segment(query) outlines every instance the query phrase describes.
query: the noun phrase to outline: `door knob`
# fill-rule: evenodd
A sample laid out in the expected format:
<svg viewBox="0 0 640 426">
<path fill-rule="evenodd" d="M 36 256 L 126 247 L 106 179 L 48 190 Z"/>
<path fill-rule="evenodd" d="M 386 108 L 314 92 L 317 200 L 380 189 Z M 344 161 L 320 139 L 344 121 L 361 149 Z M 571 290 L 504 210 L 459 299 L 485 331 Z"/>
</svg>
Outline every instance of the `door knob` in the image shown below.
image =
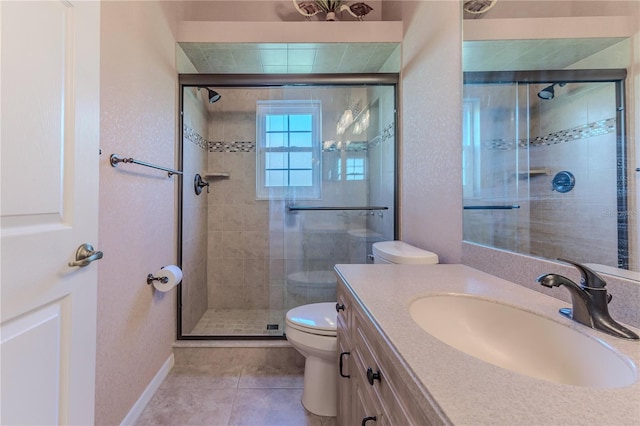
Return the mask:
<svg viewBox="0 0 640 426">
<path fill-rule="evenodd" d="M 67 263 L 69 267 L 83 267 L 87 266 L 92 262 L 99 259 L 103 258 L 103 252 L 99 251 L 95 251 L 92 245 L 88 243 L 84 243 L 78 247 L 76 252 L 75 261 Z"/>
</svg>

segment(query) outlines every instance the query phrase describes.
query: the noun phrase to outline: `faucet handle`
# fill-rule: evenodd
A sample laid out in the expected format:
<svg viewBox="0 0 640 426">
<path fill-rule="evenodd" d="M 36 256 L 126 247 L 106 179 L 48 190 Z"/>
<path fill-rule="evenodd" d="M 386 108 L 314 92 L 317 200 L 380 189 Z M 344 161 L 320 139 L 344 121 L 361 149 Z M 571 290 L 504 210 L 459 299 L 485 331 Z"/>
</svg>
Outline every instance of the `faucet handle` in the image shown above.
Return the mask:
<svg viewBox="0 0 640 426">
<path fill-rule="evenodd" d="M 581 285 L 585 287 L 602 289 L 606 286 L 606 282 L 601 276 L 591 269 L 579 263 L 569 260 L 561 258 L 556 259 L 572 265 L 578 269 L 581 275 Z"/>
</svg>

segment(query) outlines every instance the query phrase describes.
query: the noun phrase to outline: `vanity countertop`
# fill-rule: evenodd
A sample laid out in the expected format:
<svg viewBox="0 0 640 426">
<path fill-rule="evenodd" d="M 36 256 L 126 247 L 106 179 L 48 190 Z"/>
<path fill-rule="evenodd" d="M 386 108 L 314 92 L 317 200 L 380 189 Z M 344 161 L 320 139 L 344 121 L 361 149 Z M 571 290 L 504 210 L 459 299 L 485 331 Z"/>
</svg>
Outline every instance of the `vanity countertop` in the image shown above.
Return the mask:
<svg viewBox="0 0 640 426">
<path fill-rule="evenodd" d="M 585 334 L 601 340 L 632 360 L 636 367 L 640 366 L 640 342 L 616 338 L 584 326 L 558 314 L 558 309 L 568 305 L 562 301 L 512 283 L 464 265 L 336 265 L 337 272 L 383 334 L 401 356 L 406 368 L 401 369 L 404 381 L 411 384 L 410 391 L 422 406 L 434 405 L 441 418 L 431 420 L 435 423 L 449 423 L 457 425 L 640 425 L 640 382 L 621 388 L 602 389 L 560 384 L 533 378 L 509 371 L 477 359 L 447 345 L 421 329 L 410 317 L 409 306 L 414 300 L 427 295 L 452 293 L 473 295 L 498 301 L 541 314 Z"/>
</svg>

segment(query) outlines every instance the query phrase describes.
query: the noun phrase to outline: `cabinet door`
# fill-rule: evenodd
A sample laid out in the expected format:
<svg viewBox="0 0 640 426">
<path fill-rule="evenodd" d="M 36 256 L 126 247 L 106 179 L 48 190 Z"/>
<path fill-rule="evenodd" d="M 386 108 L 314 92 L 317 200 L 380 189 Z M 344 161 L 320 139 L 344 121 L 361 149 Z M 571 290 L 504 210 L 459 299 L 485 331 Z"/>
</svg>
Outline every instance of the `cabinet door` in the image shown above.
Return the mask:
<svg viewBox="0 0 640 426">
<path fill-rule="evenodd" d="M 380 406 L 372 397 L 370 390 L 366 388 L 367 384 L 361 380 L 355 380 L 353 388 L 353 394 L 352 398 L 353 402 L 353 419 L 350 425 L 358 426 L 362 425 L 369 426 L 373 426 L 388 425 L 386 418 L 382 413 L 382 410 Z"/>
<path fill-rule="evenodd" d="M 353 413 L 351 410 L 352 405 L 351 396 L 351 392 L 352 382 L 350 373 L 352 370 L 350 349 L 343 333 L 344 330 L 338 329 L 338 345 L 340 357 L 338 361 L 340 367 L 338 381 L 338 413 L 337 422 L 339 426 L 348 426 L 354 424 Z"/>
</svg>

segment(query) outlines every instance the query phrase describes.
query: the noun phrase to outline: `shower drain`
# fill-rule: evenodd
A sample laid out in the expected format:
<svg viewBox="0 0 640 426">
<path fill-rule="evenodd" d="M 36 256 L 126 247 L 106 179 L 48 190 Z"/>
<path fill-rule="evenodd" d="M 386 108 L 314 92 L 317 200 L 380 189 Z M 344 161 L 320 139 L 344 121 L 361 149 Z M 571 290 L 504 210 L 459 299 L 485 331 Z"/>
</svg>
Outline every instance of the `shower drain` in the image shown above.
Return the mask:
<svg viewBox="0 0 640 426">
<path fill-rule="evenodd" d="M 279 329 L 279 325 L 277 324 L 267 324 L 266 329 L 269 330 L 277 330 Z"/>
</svg>

